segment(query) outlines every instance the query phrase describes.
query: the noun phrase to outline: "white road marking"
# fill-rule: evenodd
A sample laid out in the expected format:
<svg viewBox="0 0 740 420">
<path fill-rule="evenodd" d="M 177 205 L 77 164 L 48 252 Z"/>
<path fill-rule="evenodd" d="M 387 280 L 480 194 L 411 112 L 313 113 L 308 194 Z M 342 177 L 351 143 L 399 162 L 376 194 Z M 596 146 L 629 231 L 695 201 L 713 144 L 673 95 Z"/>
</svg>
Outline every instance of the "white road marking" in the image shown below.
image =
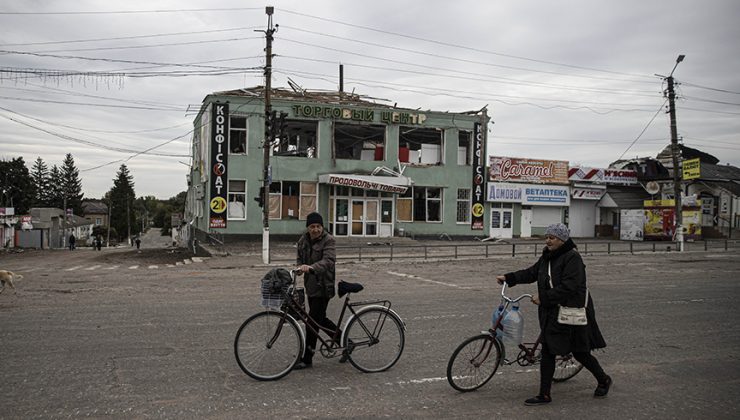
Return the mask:
<svg viewBox="0 0 740 420">
<path fill-rule="evenodd" d="M 349 387 L 332 387 L 334 388 L 330 388 L 330 390 L 335 391 L 347 391 L 352 389 Z"/>
<path fill-rule="evenodd" d="M 455 284 L 449 283 L 428 279 L 421 277 L 415 275 L 395 272 L 391 271 L 387 271 L 387 273 L 396 276 L 409 278 L 426 282 L 447 286 L 450 287 L 459 288 L 462 286 Z"/>
<path fill-rule="evenodd" d="M 191 257 L 192 262 L 194 262 L 198 263 L 203 262 L 203 259 L 199 257 Z"/>
<path fill-rule="evenodd" d="M 192 263 L 192 260 L 188 259 L 185 259 L 184 258 L 183 263 L 187 265 Z"/>
<path fill-rule="evenodd" d="M 83 266 L 76 266 L 72 267 L 64 270 L 67 271 L 74 271 L 82 267 Z"/>
<path fill-rule="evenodd" d="M 151 265 L 147 267 L 150 269 L 156 269 L 159 267 L 156 265 Z"/>
<path fill-rule="evenodd" d="M 114 270 L 118 268 L 120 266 L 118 265 L 114 265 L 110 267 L 105 268 L 108 270 Z"/>
<path fill-rule="evenodd" d="M 131 269 L 136 269 L 140 266 L 136 265 L 134 265 L 127 268 Z"/>
<path fill-rule="evenodd" d="M 96 265 L 89 267 L 84 270 L 86 270 L 91 271 L 96 269 L 100 267 L 100 265 Z"/>
</svg>

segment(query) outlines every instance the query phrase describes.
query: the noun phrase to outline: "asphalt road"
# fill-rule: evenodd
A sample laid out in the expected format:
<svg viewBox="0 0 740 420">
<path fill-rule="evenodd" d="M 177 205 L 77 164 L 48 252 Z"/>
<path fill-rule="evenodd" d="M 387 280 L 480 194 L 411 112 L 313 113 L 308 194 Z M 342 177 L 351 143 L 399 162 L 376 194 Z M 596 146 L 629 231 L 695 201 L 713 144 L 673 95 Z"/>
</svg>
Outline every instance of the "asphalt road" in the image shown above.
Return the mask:
<svg viewBox="0 0 740 420">
<path fill-rule="evenodd" d="M 313 369 L 296 371 L 276 382 L 258 382 L 240 372 L 233 355 L 233 337 L 242 321 L 259 310 L 259 279 L 267 270 L 256 257 L 232 256 L 193 261 L 187 255 L 166 250 L 121 248 L 104 250 L 44 251 L 0 255 L 0 267 L 26 275 L 17 282 L 17 297 L 7 290 L 0 298 L 0 419 L 61 418 L 433 418 L 738 418 L 740 383 L 740 257 L 738 250 L 705 252 L 589 256 L 585 258 L 599 323 L 609 345 L 605 352 L 595 354 L 615 382 L 607 399 L 593 399 L 595 381 L 585 370 L 569 382 L 554 385 L 552 405 L 526 408 L 521 402 L 537 393 L 538 369 L 504 366 L 492 381 L 476 392 L 460 394 L 446 383 L 445 368 L 453 349 L 465 338 L 487 328 L 500 291 L 491 279 L 496 275 L 529 265 L 535 257 L 500 258 L 468 261 L 345 263 L 338 266 L 338 277 L 366 285 L 356 299 L 389 298 L 407 326 L 405 350 L 398 364 L 385 373 L 363 374 L 350 365 L 316 356 Z M 536 336 L 536 308 L 525 303 L 526 336 Z M 335 298 L 330 306 L 331 317 L 337 318 L 341 302 Z M 519 286 L 511 292 L 531 292 L 533 287 Z"/>
</svg>

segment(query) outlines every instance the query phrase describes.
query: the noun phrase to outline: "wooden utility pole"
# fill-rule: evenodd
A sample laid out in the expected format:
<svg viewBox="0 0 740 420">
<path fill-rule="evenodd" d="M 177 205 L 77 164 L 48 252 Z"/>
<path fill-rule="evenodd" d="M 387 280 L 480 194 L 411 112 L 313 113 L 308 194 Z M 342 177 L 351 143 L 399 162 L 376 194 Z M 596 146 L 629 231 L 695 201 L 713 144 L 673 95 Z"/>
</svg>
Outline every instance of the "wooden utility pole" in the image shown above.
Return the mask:
<svg viewBox="0 0 740 420">
<path fill-rule="evenodd" d="M 675 95 L 673 73 L 678 64 L 684 59 L 685 55 L 679 55 L 672 71 L 666 79 L 668 87 L 667 90 L 669 105 L 670 126 L 672 153 L 673 172 L 675 211 L 675 235 L 678 251 L 683 251 L 684 247 L 682 217 L 682 189 L 681 182 L 682 174 L 679 165 L 679 161 L 680 149 L 678 144 L 678 140 L 675 105 Z"/>
<path fill-rule="evenodd" d="M 263 145 L 263 186 L 262 190 L 263 220 L 263 232 L 262 251 L 263 263 L 270 264 L 269 239 L 269 195 L 270 181 L 269 167 L 270 149 L 272 145 L 275 121 L 272 120 L 271 97 L 271 79 L 272 57 L 272 50 L 273 34 L 277 31 L 273 26 L 272 16 L 275 9 L 271 6 L 266 6 L 266 13 L 268 16 L 268 28 L 264 31 L 266 38 L 266 63 L 264 72 L 265 78 L 265 137 Z"/>
</svg>

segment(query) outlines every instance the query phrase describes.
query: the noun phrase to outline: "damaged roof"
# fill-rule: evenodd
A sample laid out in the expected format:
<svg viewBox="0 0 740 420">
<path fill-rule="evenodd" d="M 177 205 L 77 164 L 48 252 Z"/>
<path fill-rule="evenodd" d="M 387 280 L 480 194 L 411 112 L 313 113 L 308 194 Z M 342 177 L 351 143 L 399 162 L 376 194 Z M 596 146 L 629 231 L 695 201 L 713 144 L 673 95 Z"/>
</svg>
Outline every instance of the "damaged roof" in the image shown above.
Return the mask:
<svg viewBox="0 0 740 420">
<path fill-rule="evenodd" d="M 271 88 L 270 92 L 272 100 L 305 101 L 339 105 L 358 105 L 387 106 L 390 101 L 386 99 L 374 98 L 369 96 L 346 92 L 315 90 L 307 90 L 297 86 L 292 89 L 282 88 Z M 255 87 L 238 89 L 226 91 L 214 92 L 213 95 L 226 96 L 237 96 L 259 98 L 263 98 L 265 90 L 264 86 L 257 86 Z"/>
</svg>

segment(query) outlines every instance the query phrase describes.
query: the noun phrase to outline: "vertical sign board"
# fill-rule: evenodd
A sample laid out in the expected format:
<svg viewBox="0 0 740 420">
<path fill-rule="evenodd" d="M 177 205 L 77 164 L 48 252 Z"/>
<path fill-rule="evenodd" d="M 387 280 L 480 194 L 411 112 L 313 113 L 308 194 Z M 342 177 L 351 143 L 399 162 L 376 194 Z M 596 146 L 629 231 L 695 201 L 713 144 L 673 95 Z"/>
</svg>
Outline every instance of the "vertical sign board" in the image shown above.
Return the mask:
<svg viewBox="0 0 740 420">
<path fill-rule="evenodd" d="M 483 218 L 484 214 L 484 176 L 483 159 L 482 155 L 484 150 L 483 145 L 485 140 L 483 131 L 480 123 L 475 123 L 474 128 L 473 172 L 472 186 L 471 230 L 483 230 L 484 226 L 484 222 Z"/>
<path fill-rule="evenodd" d="M 227 209 L 227 190 L 226 186 L 227 174 L 228 148 L 226 142 L 229 131 L 229 109 L 228 104 L 214 103 L 212 106 L 212 128 L 211 133 L 212 139 L 211 144 L 210 197 L 209 228 L 216 228 L 225 229 L 227 226 L 226 207 Z"/>
</svg>

